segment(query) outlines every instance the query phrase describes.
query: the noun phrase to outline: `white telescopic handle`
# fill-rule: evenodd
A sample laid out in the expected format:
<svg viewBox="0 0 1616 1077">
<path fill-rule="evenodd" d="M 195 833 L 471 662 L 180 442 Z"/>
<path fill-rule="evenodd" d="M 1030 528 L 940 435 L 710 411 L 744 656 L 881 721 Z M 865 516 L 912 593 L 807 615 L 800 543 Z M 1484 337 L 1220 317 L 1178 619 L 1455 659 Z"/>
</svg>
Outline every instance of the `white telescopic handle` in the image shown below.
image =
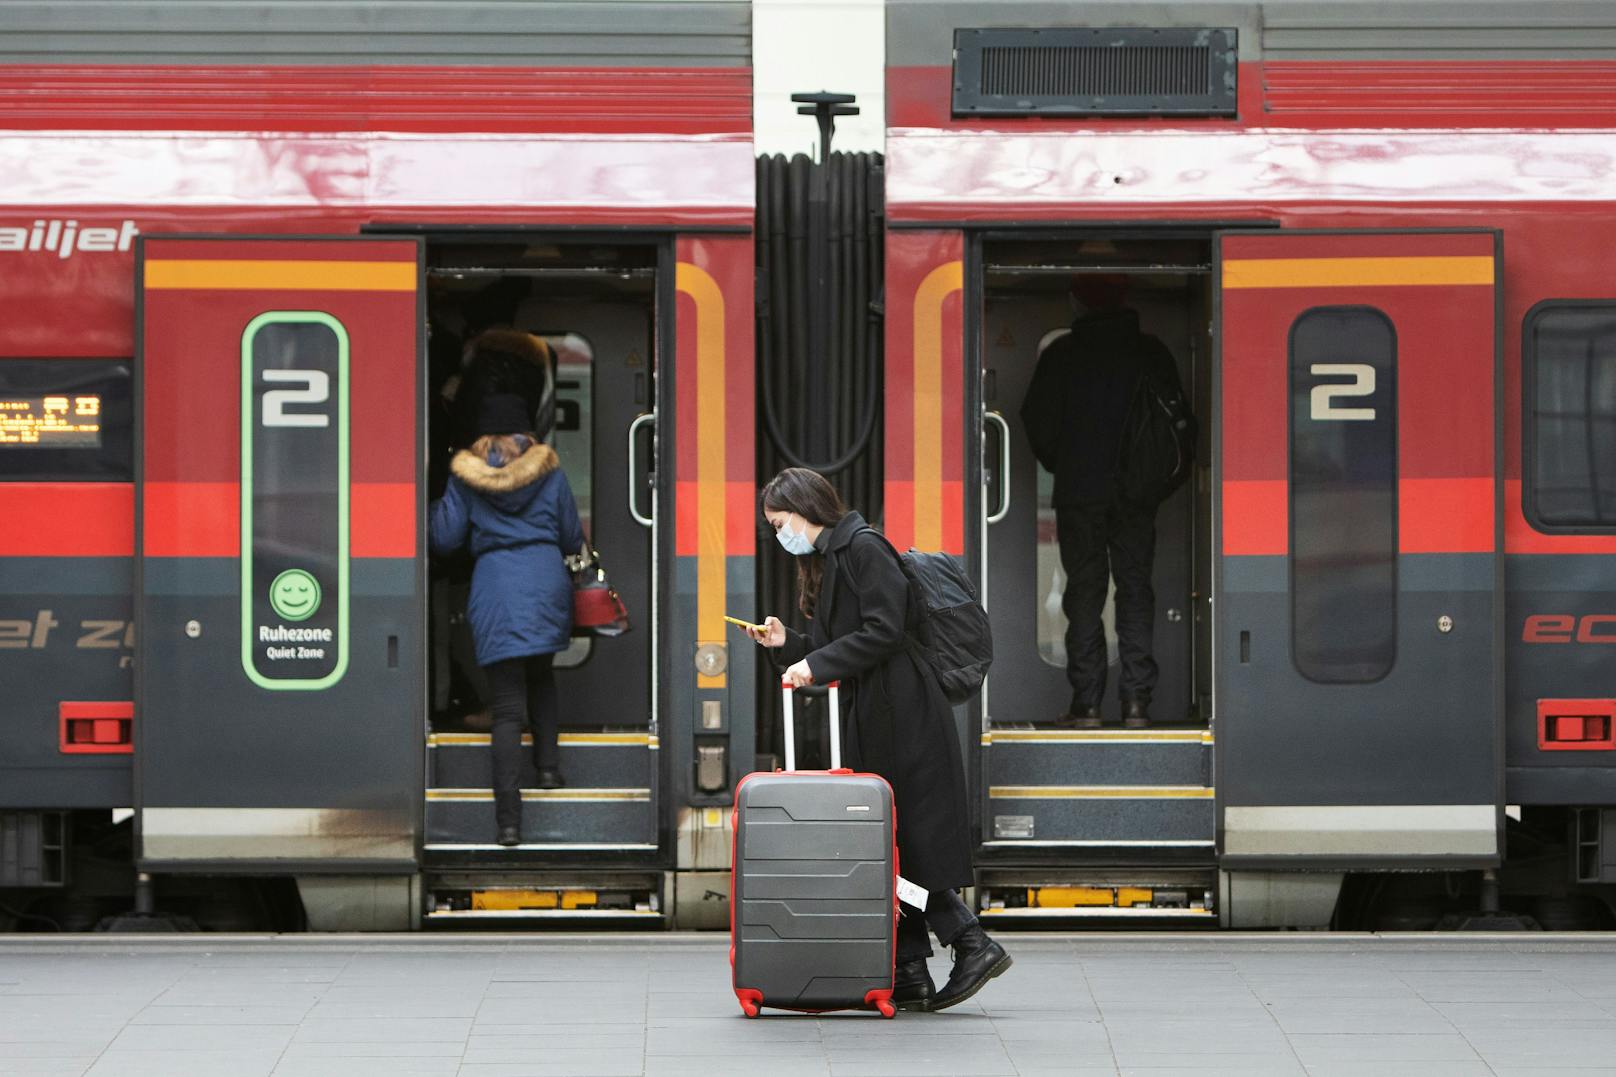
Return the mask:
<svg viewBox="0 0 1616 1077">
<path fill-rule="evenodd" d="M 783 734 L 785 745 L 785 771 L 794 771 L 796 767 L 794 708 L 794 689 L 789 683 L 782 681 Z M 841 726 L 839 708 L 839 682 L 832 682 L 829 686 L 829 711 L 831 758 L 831 769 L 841 769 Z"/>
</svg>

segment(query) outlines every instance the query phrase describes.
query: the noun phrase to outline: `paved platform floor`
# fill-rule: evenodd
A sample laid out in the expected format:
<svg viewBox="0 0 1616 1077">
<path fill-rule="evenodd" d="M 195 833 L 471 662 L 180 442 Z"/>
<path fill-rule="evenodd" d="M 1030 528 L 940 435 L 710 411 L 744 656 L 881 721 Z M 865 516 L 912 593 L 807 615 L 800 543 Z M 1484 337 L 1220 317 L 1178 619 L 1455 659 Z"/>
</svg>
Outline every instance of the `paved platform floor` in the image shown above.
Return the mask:
<svg viewBox="0 0 1616 1077">
<path fill-rule="evenodd" d="M 616 935 L 175 937 L 0 938 L 0 1074 L 184 1077 L 422 1074 L 470 1077 L 763 1074 L 769 1077 L 1008 1075 L 1355 1075 L 1441 1077 L 1616 1074 L 1616 936 L 1006 935 L 1017 965 L 973 1001 L 942 1014 L 741 1017 L 728 986 L 727 939 L 718 935 Z"/>
</svg>

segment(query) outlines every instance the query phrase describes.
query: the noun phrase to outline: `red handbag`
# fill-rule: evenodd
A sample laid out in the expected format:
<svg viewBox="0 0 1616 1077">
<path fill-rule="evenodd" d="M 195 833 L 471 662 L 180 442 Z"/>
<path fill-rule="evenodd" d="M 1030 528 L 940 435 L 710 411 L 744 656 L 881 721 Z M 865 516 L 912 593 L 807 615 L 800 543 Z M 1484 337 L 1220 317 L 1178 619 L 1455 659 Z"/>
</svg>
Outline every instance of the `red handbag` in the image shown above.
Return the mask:
<svg viewBox="0 0 1616 1077">
<path fill-rule="evenodd" d="M 626 632 L 631 628 L 627 609 L 617 592 L 609 585 L 604 569 L 600 566 L 598 551 L 590 551 L 587 562 L 574 573 L 573 619 L 572 636 L 616 637 Z"/>
</svg>

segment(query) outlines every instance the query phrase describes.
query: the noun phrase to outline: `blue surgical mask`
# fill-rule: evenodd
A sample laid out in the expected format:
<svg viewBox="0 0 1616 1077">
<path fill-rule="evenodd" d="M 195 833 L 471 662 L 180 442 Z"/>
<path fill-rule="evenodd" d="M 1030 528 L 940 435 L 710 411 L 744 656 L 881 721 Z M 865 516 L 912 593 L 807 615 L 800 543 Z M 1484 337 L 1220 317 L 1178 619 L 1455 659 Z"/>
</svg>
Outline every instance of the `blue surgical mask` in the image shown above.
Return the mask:
<svg viewBox="0 0 1616 1077">
<path fill-rule="evenodd" d="M 804 556 L 814 552 L 813 544 L 807 537 L 805 529 L 800 531 L 793 530 L 788 522 L 780 527 L 776 533 L 777 539 L 785 550 L 789 553 L 796 556 Z"/>
</svg>

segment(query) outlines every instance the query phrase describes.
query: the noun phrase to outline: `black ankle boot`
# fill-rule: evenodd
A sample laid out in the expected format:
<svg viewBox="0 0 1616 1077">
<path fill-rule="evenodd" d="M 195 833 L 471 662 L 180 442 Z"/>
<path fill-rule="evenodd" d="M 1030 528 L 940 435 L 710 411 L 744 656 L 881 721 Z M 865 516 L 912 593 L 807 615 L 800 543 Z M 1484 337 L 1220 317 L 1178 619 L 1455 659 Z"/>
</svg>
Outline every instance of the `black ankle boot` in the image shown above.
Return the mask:
<svg viewBox="0 0 1616 1077">
<path fill-rule="evenodd" d="M 511 826 L 501 826 L 498 830 L 497 843 L 502 846 L 509 847 L 521 844 L 521 838 L 519 828 L 513 825 Z"/>
<path fill-rule="evenodd" d="M 951 1007 L 967 1000 L 980 990 L 989 980 L 1001 974 L 1012 965 L 1012 959 L 1002 947 L 984 933 L 979 924 L 973 923 L 950 944 L 954 952 L 954 962 L 949 979 L 933 1001 L 930 1008 L 935 1011 Z"/>
<path fill-rule="evenodd" d="M 536 787 L 545 790 L 559 789 L 565 787 L 565 780 L 558 768 L 537 768 Z"/>
<path fill-rule="evenodd" d="M 1123 711 L 1124 727 L 1131 729 L 1144 729 L 1149 727 L 1151 723 L 1148 707 L 1148 702 L 1139 700 L 1128 700 L 1123 702 Z"/>
<path fill-rule="evenodd" d="M 937 993 L 925 957 L 897 963 L 895 970 L 892 1002 L 898 1009 L 924 1012 L 929 1009 Z"/>
</svg>

